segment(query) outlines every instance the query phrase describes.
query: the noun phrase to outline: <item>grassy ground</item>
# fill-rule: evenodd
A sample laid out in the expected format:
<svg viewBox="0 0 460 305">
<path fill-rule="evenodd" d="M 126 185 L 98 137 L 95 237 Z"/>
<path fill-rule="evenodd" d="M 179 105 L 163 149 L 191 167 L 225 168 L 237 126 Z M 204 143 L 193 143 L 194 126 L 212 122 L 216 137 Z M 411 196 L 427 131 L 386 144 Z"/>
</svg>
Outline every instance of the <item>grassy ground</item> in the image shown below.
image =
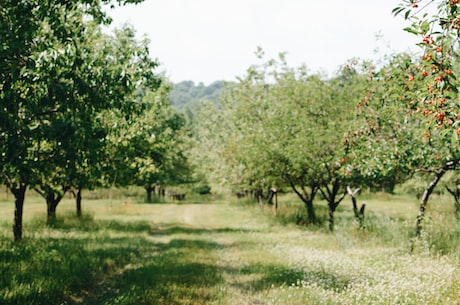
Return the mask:
<svg viewBox="0 0 460 305">
<path fill-rule="evenodd" d="M 53 228 L 45 225 L 45 206 L 42 200 L 34 197 L 28 198 L 25 211 L 24 240 L 18 244 L 11 243 L 11 223 L 13 212 L 11 198 L 0 197 L 0 304 L 256 304 L 460 304 L 460 251 L 453 241 L 459 239 L 458 223 L 452 220 L 447 208 L 441 202 L 427 219 L 426 231 L 437 228 L 443 223 L 454 227 L 438 229 L 444 242 L 433 243 L 430 239 L 436 236 L 427 234 L 417 245 L 416 252 L 408 254 L 409 235 L 416 212 L 416 203 L 403 197 L 391 197 L 367 198 L 366 230 L 359 231 L 352 217 L 350 203 L 345 202 L 337 212 L 336 233 L 328 233 L 324 224 L 314 228 L 299 227 L 292 223 L 302 217 L 295 199 L 288 196 L 280 198 L 280 210 L 275 218 L 271 210 L 246 203 L 214 200 L 199 204 L 195 203 L 142 204 L 133 199 L 94 199 L 84 203 L 85 217 L 77 220 L 73 215 L 73 201 L 67 198 L 58 208 L 58 221 Z M 324 214 L 324 205 L 317 208 L 320 216 Z"/>
</svg>

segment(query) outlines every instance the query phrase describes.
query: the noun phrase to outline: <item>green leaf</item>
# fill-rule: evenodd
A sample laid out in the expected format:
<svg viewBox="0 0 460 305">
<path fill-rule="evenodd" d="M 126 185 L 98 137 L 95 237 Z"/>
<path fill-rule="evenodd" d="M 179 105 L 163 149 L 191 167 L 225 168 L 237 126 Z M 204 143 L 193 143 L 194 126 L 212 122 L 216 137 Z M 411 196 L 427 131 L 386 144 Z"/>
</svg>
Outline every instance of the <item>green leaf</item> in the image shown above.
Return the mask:
<svg viewBox="0 0 460 305">
<path fill-rule="evenodd" d="M 411 12 L 411 10 L 407 10 L 404 16 L 405 19 L 407 20 L 408 19 Z"/>
<path fill-rule="evenodd" d="M 420 26 L 420 28 L 422 32 L 421 34 L 425 34 L 429 31 L 430 27 L 430 23 L 426 21 L 423 21 Z"/>
<path fill-rule="evenodd" d="M 399 15 L 405 8 L 403 7 L 397 7 L 392 10 L 392 14 L 395 16 Z"/>
<path fill-rule="evenodd" d="M 452 144 L 458 144 L 458 135 L 456 130 L 453 130 L 452 135 Z"/>
<path fill-rule="evenodd" d="M 403 30 L 412 34 L 419 35 L 419 32 L 413 28 L 411 27 L 407 27 L 403 29 Z"/>
</svg>

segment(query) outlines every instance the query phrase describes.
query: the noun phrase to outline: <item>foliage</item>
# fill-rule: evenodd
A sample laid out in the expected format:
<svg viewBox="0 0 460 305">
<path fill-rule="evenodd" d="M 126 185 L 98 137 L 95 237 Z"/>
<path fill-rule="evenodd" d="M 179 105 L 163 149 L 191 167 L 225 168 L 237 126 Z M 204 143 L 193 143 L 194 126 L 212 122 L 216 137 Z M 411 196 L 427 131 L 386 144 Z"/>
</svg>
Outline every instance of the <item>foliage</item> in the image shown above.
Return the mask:
<svg viewBox="0 0 460 305">
<path fill-rule="evenodd" d="M 207 117 L 206 121 L 199 120 L 199 130 L 195 136 L 202 150 L 212 147 L 212 154 L 208 153 L 206 163 L 215 164 L 212 172 L 216 178 L 236 190 L 259 189 L 275 186 L 279 188 L 291 187 L 305 204 L 309 212 L 310 222 L 315 222 L 313 203 L 316 194 L 319 190 L 330 202 L 332 228 L 332 215 L 344 194 L 344 184 L 347 172 L 344 166 L 347 152 L 340 142 L 355 114 L 351 110 L 355 98 L 362 89 L 360 85 L 360 75 L 351 69 L 346 69 L 334 79 L 327 80 L 320 75 L 310 75 L 304 66 L 297 69 L 288 67 L 282 53 L 279 60 L 270 60 L 263 64 L 250 67 L 245 77 L 240 79 L 238 83 L 227 86 L 221 97 L 221 109 L 210 106 L 202 109 L 202 118 Z M 264 52 L 259 50 L 261 60 Z"/>
<path fill-rule="evenodd" d="M 192 81 L 182 81 L 174 85 L 170 93 L 170 97 L 171 103 L 176 109 L 183 110 L 188 109 L 200 101 L 205 100 L 210 101 L 216 105 L 218 105 L 219 96 L 224 88 L 225 84 L 223 81 L 216 81 L 212 83 L 207 86 L 202 83 L 196 84 Z"/>
<path fill-rule="evenodd" d="M 140 113 L 126 119 L 122 116 L 116 115 L 107 123 L 116 126 L 111 135 L 111 141 L 113 146 L 115 158 L 111 172 L 118 174 L 115 184 L 125 186 L 134 184 L 148 188 L 158 185 L 170 185 L 183 183 L 189 180 L 190 168 L 185 153 L 187 148 L 184 117 L 172 108 L 168 99 L 169 86 L 165 83 L 155 91 L 148 91 L 140 101 L 145 109 Z"/>
<path fill-rule="evenodd" d="M 202 183 L 194 187 L 194 191 L 199 194 L 202 195 L 210 194 L 211 192 L 211 187 L 207 184 Z"/>
<path fill-rule="evenodd" d="M 415 175 L 409 179 L 400 184 L 396 187 L 396 192 L 401 193 L 410 194 L 410 195 L 415 197 L 420 200 L 421 195 L 425 189 L 428 183 L 426 175 L 421 174 L 423 175 Z"/>
<path fill-rule="evenodd" d="M 120 81 L 119 75 L 96 75 L 104 69 L 90 51 L 92 47 L 91 38 L 94 26 L 103 22 L 107 22 L 99 2 L 94 1 L 52 2 L 38 6 L 32 1 L 5 1 L 2 6 L 1 20 L 2 46 L 1 53 L 2 63 L 0 69 L 1 73 L 1 97 L 2 101 L 1 124 L 2 165 L 6 164 L 1 171 L 12 187 L 18 183 L 28 183 L 32 181 L 20 181 L 33 179 L 33 162 L 40 150 L 31 143 L 38 140 L 51 129 L 56 118 L 57 129 L 68 123 L 70 112 L 74 115 L 92 107 L 101 107 L 101 100 L 107 103 L 107 98 L 120 98 L 110 93 L 118 90 L 108 90 L 107 83 L 112 80 Z M 91 98 L 94 103 L 81 103 L 85 99 Z M 139 2 L 137 1 L 118 1 L 121 2 Z M 100 97 L 103 91 L 105 99 Z"/>
<path fill-rule="evenodd" d="M 393 11 L 396 15 L 401 14 L 412 23 L 405 30 L 420 37 L 420 45 L 424 51 L 421 58 L 414 60 L 412 56 L 404 55 L 393 56 L 382 68 L 369 68 L 369 92 L 360 102 L 359 106 L 363 120 L 359 129 L 352 133 L 350 142 L 354 142 L 358 147 L 354 165 L 356 170 L 362 174 L 375 176 L 375 173 L 394 173 L 399 181 L 419 170 L 431 176 L 422 196 L 414 235 L 419 236 L 421 232 L 421 225 L 429 197 L 444 174 L 448 171 L 456 168 L 460 159 L 458 118 L 459 112 L 459 100 L 453 63 L 458 49 L 458 14 L 457 1 L 440 1 L 432 14 L 429 8 L 437 1 L 406 1 Z M 374 153 L 371 162 L 363 162 L 364 146 Z M 352 138 L 360 138 L 356 142 Z"/>
<path fill-rule="evenodd" d="M 423 119 L 430 139 L 442 141 L 444 145 L 448 145 L 448 151 L 443 153 L 442 160 L 452 160 L 458 158 L 458 141 L 457 130 L 460 130 L 457 122 L 459 113 L 458 106 L 458 88 L 455 74 L 457 71 L 452 70 L 458 49 L 459 21 L 460 12 L 457 1 L 414 1 L 394 9 L 394 14 L 404 13 L 404 18 L 412 23 L 405 30 L 420 37 L 419 45 L 423 51 L 423 55 L 417 66 L 406 72 L 408 86 L 416 86 L 417 90 L 411 90 L 412 108 L 412 113 L 418 113 Z M 429 12 L 430 6 L 438 5 L 434 13 Z"/>
<path fill-rule="evenodd" d="M 413 67 L 412 58 L 406 54 L 398 54 L 391 57 L 387 63 L 380 68 L 366 62 L 362 63 L 358 69 L 362 70 L 368 78 L 364 83 L 367 87 L 367 93 L 358 101 L 356 111 L 356 118 L 345 138 L 345 144 L 350 151 L 350 175 L 354 176 L 365 184 L 380 184 L 386 181 L 394 185 L 405 180 L 418 166 L 423 161 L 425 145 L 420 145 L 420 135 L 423 131 L 418 118 L 407 114 L 404 98 L 412 93 L 407 87 L 405 73 L 402 68 Z"/>
<path fill-rule="evenodd" d="M 66 191 L 71 187 L 92 187 L 96 180 L 93 176 L 99 173 L 97 165 L 101 159 L 106 133 L 100 121 L 100 113 L 105 109 L 117 109 L 128 116 L 139 108 L 134 99 L 137 90 L 154 89 L 160 82 L 152 70 L 158 65 L 148 57 L 147 41 L 136 42 L 132 28 L 126 27 L 116 32 L 115 37 L 101 34 L 100 26 L 110 21 L 102 10 L 102 3 L 109 5 L 111 1 L 89 1 L 49 2 L 39 5 L 32 1 L 6 1 L 1 8 L 2 25 L 0 29 L 3 37 L 0 58 L 4 59 L 0 65 L 0 97 L 2 104 L 0 111 L 0 165 L 1 177 L 15 195 L 16 205 L 14 233 L 16 239 L 20 239 L 22 230 L 21 223 L 23 202 L 27 185 L 36 188 L 46 199 L 50 215 L 55 214 L 55 208 Z M 135 1 L 116 1 L 120 4 L 140 2 Z"/>
</svg>

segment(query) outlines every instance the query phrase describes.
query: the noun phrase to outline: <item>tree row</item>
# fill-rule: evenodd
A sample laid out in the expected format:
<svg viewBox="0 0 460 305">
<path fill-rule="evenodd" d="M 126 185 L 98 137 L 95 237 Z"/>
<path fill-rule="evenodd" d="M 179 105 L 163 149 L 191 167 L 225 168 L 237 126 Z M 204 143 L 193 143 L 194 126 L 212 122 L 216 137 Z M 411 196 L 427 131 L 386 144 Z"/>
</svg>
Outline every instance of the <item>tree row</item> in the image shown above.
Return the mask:
<svg viewBox="0 0 460 305">
<path fill-rule="evenodd" d="M 51 223 L 56 216 L 56 208 L 66 192 L 74 191 L 77 199 L 77 210 L 81 211 L 81 190 L 104 186 L 141 185 L 150 193 L 153 186 L 187 178 L 188 166 L 184 153 L 186 147 L 185 134 L 185 118 L 171 108 L 168 96 L 170 85 L 156 70 L 158 63 L 150 58 L 147 39 L 137 39 L 135 31 L 128 25 L 109 33 L 106 27 L 111 21 L 104 11 L 102 5 L 114 5 L 115 1 L 49 1 L 38 4 L 33 0 L 20 1 L 4 0 L 0 8 L 0 32 L 2 37 L 0 59 L 0 178 L 15 197 L 15 211 L 13 229 L 15 241 L 22 238 L 22 219 L 26 189 L 34 189 L 46 200 L 48 219 Z M 116 1 L 121 4 L 139 1 Z"/>
</svg>

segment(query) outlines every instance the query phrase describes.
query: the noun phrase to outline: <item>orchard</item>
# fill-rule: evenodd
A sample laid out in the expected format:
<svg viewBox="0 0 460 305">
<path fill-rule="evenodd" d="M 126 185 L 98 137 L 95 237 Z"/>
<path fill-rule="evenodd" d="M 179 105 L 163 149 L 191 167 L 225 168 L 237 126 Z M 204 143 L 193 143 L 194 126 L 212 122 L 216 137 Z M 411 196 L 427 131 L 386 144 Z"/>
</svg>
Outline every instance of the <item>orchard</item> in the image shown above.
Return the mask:
<svg viewBox="0 0 460 305">
<path fill-rule="evenodd" d="M 356 60 L 345 63 L 334 77 L 309 73 L 307 67 L 290 68 L 283 53 L 276 59 L 266 59 L 261 48 L 257 52 L 258 64 L 252 66 L 235 83 L 228 83 L 218 103 L 196 105 L 188 119 L 171 107 L 167 98 L 172 86 L 165 77 L 156 72 L 158 63 L 150 58 L 147 39 L 138 40 L 133 28 L 126 26 L 108 35 L 102 28 L 111 21 L 97 1 L 73 1 L 35 7 L 33 1 L 22 1 L 20 5 L 7 0 L 1 8 L 1 30 L 5 33 L 2 45 L 1 83 L 0 136 L 0 160 L 1 180 L 15 197 L 14 237 L 18 241 L 22 236 L 22 215 L 26 189 L 33 189 L 45 199 L 49 224 L 54 221 L 58 204 L 67 192 L 77 194 L 77 213 L 81 215 L 81 190 L 136 185 L 145 188 L 149 199 L 156 186 L 187 183 L 198 179 L 239 192 L 269 193 L 273 190 L 285 190 L 294 193 L 304 205 L 308 215 L 305 224 L 319 224 L 315 203 L 320 198 L 327 202 L 329 230 L 334 230 L 334 214 L 350 189 L 365 188 L 392 192 L 395 187 L 415 177 L 424 177 L 426 185 L 422 193 L 415 231 L 418 237 L 429 198 L 446 172 L 457 169 L 460 159 L 460 114 L 456 74 L 460 71 L 457 62 L 460 21 L 458 1 L 412 1 L 404 2 L 393 10 L 394 15 L 407 21 L 406 31 L 419 37 L 420 54 L 393 54 L 378 63 Z M 102 3 L 109 5 L 136 3 L 140 1 L 107 1 Z"/>
<path fill-rule="evenodd" d="M 212 130 L 217 134 L 206 136 L 206 145 L 216 148 L 203 163 L 220 165 L 210 169 L 210 173 L 218 182 L 236 190 L 282 188 L 292 190 L 305 205 L 308 212 L 308 223 L 315 223 L 316 218 L 314 202 L 318 193 L 329 203 L 329 229 L 334 227 L 334 212 L 347 192 L 347 187 L 370 187 L 392 192 L 395 186 L 411 179 L 421 179 L 427 182 L 420 196 L 419 213 L 416 220 L 414 235 L 420 236 L 422 223 L 429 198 L 446 172 L 457 169 L 460 161 L 460 112 L 456 74 L 460 71 L 457 63 L 460 17 L 457 1 L 406 1 L 393 10 L 394 15 L 407 21 L 408 26 L 404 30 L 419 37 L 420 53 L 387 55 L 379 62 L 352 60 L 344 65 L 334 78 L 308 73 L 306 67 L 288 68 L 283 53 L 278 60 L 265 60 L 261 48 L 257 54 L 262 63 L 251 67 L 238 83 L 229 86 L 221 99 L 222 109 L 207 108 L 206 116 L 211 119 L 200 124 L 202 133 Z"/>
<path fill-rule="evenodd" d="M 350 59 L 333 74 L 311 73 L 307 66 L 290 67 L 285 52 L 268 59 L 261 48 L 256 49 L 256 63 L 235 81 L 195 86 L 192 80 L 173 85 L 159 70 L 159 61 L 151 57 L 148 38 L 139 39 L 132 25 L 110 28 L 111 19 L 104 10 L 111 6 L 137 4 L 143 0 L 0 0 L 0 216 L 6 215 L 0 223 L 0 304 L 259 304 L 460 304 L 460 175 L 460 127 L 459 72 L 460 0 L 404 0 L 392 13 L 406 22 L 405 31 L 418 37 L 419 53 L 383 54 L 379 60 Z"/>
</svg>

